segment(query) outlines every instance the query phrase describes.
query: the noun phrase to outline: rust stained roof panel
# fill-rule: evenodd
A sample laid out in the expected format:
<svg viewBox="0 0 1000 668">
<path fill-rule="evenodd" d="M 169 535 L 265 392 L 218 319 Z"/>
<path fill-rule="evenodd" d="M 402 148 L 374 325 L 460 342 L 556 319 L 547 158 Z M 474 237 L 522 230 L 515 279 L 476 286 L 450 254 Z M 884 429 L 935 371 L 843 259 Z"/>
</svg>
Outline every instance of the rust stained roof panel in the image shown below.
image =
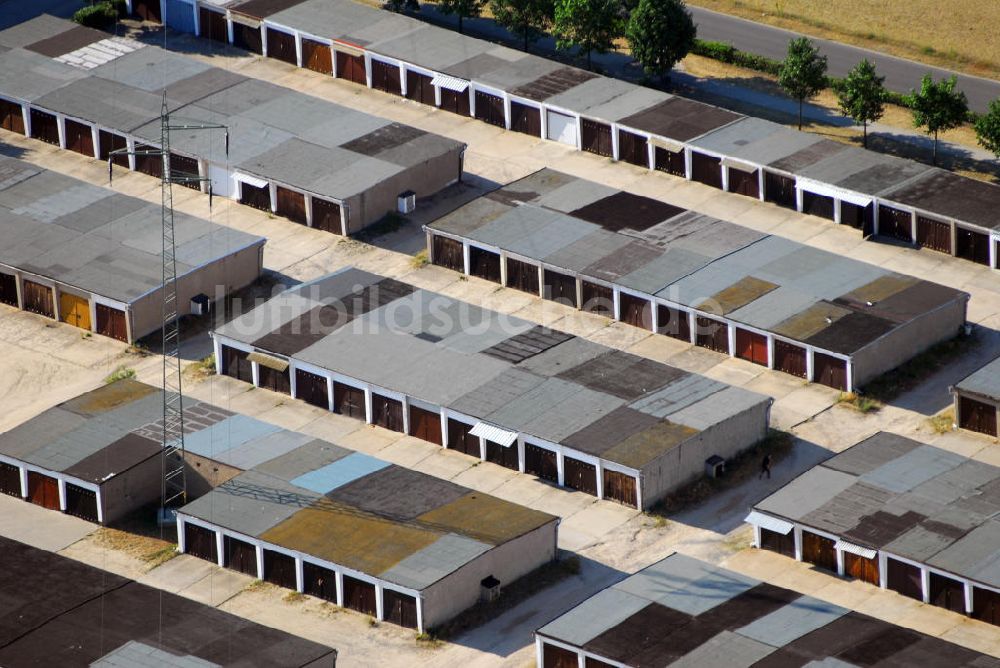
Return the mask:
<svg viewBox="0 0 1000 668">
<path fill-rule="evenodd" d="M 851 304 L 862 308 L 868 301 L 879 302 L 892 296 L 919 282 L 919 279 L 909 276 L 897 274 L 889 274 L 880 277 L 840 297 L 838 303 Z"/>
<path fill-rule="evenodd" d="M 873 306 L 868 309 L 869 313 L 894 322 L 907 322 L 948 303 L 966 299 L 965 293 L 946 286 L 921 280 L 881 300 L 875 301 Z"/>
<path fill-rule="evenodd" d="M 441 217 L 433 223 L 434 230 L 456 235 L 475 238 L 474 231 L 498 218 L 510 210 L 511 205 L 489 196 L 484 196 L 477 198 L 462 206 L 454 212 Z"/>
<path fill-rule="evenodd" d="M 420 524 L 434 527 L 443 532 L 454 532 L 493 545 L 498 545 L 519 537 L 557 520 L 553 515 L 521 506 L 480 492 L 471 492 L 455 500 L 421 515 L 416 519 Z"/>
<path fill-rule="evenodd" d="M 722 315 L 728 314 L 756 300 L 779 287 L 777 284 L 750 276 L 747 276 L 725 289 L 717 293 L 697 306 L 699 308 L 704 308 L 708 305 L 717 305 L 721 310 Z"/>
<path fill-rule="evenodd" d="M 697 429 L 663 420 L 643 430 L 633 434 L 605 452 L 604 458 L 631 468 L 640 469 L 665 453 L 699 433 Z"/>
<path fill-rule="evenodd" d="M 390 466 L 339 487 L 326 495 L 331 500 L 349 505 L 380 516 L 400 521 L 409 521 L 422 514 L 456 500 L 467 493 L 468 489 L 454 483 L 396 466 Z"/>
<path fill-rule="evenodd" d="M 828 302 L 818 302 L 804 311 L 780 323 L 772 328 L 775 333 L 799 341 L 804 341 L 824 330 L 832 324 L 851 313 L 850 309 Z"/>
<path fill-rule="evenodd" d="M 130 378 L 121 380 L 101 387 L 69 400 L 61 404 L 61 408 L 85 417 L 93 417 L 138 400 L 158 391 L 156 388 Z"/>
<path fill-rule="evenodd" d="M 805 342 L 811 345 L 838 353 L 845 354 L 851 354 L 871 343 L 894 329 L 895 324 L 889 320 L 869 313 L 857 312 L 852 312 L 837 320 L 824 329 L 808 338 Z"/>
<path fill-rule="evenodd" d="M 657 423 L 661 419 L 647 413 L 636 410 L 627 406 L 621 406 L 563 440 L 565 445 L 592 455 L 601 456 L 608 450 L 623 440 L 636 433 L 648 428 Z"/>
</svg>

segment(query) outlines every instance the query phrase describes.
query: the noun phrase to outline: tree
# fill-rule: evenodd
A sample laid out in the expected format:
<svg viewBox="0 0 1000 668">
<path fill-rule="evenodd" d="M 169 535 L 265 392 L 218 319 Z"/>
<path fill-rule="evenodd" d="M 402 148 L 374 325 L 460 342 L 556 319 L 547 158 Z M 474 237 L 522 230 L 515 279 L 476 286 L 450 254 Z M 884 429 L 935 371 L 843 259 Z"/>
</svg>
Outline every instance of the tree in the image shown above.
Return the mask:
<svg viewBox="0 0 1000 668">
<path fill-rule="evenodd" d="M 620 0 L 556 0 L 553 25 L 553 29 L 557 39 L 557 47 L 561 49 L 576 47 L 586 52 L 588 70 L 592 66 L 591 56 L 592 52 L 604 53 L 613 48 L 615 40 L 622 34 L 622 22 L 620 14 Z"/>
<path fill-rule="evenodd" d="M 937 165 L 938 133 L 958 127 L 968 119 L 968 103 L 964 92 L 955 90 L 957 79 L 954 75 L 935 83 L 929 73 L 922 78 L 920 91 L 912 91 L 907 99 L 911 108 L 915 127 L 924 128 L 928 134 L 934 134 L 932 163 Z"/>
<path fill-rule="evenodd" d="M 419 5 L 418 0 L 385 0 L 384 4 L 384 8 L 390 11 L 399 13 L 406 12 L 415 12 L 419 11 Z"/>
<path fill-rule="evenodd" d="M 818 54 L 818 50 L 808 38 L 803 37 L 790 40 L 787 55 L 780 68 L 778 80 L 779 85 L 791 96 L 799 101 L 798 128 L 802 129 L 803 104 L 805 100 L 813 97 L 826 86 L 827 58 Z"/>
<path fill-rule="evenodd" d="M 537 41 L 551 22 L 554 9 L 553 0 L 490 0 L 490 7 L 496 22 L 518 37 L 522 38 L 524 51 L 528 52 L 529 42 Z"/>
<path fill-rule="evenodd" d="M 839 103 L 842 113 L 863 126 L 863 145 L 867 148 L 867 125 L 880 119 L 884 112 L 884 106 L 886 95 L 886 90 L 883 84 L 885 78 L 877 75 L 874 65 L 866 59 L 862 59 L 848 74 L 838 89 Z"/>
<path fill-rule="evenodd" d="M 647 74 L 665 79 L 674 65 L 685 57 L 695 45 L 696 28 L 691 15 L 687 10 L 683 0 L 641 0 L 632 12 L 627 24 L 625 32 L 632 55 L 643 67 Z"/>
<path fill-rule="evenodd" d="M 438 8 L 440 12 L 446 15 L 457 15 L 459 32 L 463 34 L 463 19 L 478 17 L 480 14 L 485 0 L 439 0 L 438 4 Z"/>
<path fill-rule="evenodd" d="M 990 151 L 1000 160 L 1000 98 L 990 102 L 987 112 L 979 116 L 976 120 L 974 125 L 978 141 L 981 146 Z"/>
</svg>

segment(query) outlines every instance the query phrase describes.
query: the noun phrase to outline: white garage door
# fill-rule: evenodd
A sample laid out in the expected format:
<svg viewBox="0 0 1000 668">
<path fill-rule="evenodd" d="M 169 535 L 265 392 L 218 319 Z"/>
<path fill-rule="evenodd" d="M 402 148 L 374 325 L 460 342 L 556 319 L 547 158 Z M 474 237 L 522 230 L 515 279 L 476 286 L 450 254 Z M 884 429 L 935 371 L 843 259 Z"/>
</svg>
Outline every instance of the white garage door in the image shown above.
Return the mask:
<svg viewBox="0 0 1000 668">
<path fill-rule="evenodd" d="M 209 164 L 209 175 L 211 180 L 213 195 L 224 197 L 230 197 L 233 191 L 233 178 L 229 171 L 222 167 Z"/>
<path fill-rule="evenodd" d="M 577 118 L 549 110 L 547 113 L 547 138 L 562 143 L 574 146 L 577 146 Z"/>
</svg>

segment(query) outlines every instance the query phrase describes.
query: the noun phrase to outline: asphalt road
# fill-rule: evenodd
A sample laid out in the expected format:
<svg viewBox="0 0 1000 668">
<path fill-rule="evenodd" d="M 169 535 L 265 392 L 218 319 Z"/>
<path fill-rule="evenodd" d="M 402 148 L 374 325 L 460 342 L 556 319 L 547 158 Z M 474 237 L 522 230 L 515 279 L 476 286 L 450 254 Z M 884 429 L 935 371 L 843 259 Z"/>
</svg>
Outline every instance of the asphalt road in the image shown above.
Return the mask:
<svg viewBox="0 0 1000 668">
<path fill-rule="evenodd" d="M 936 80 L 957 74 L 959 88 L 966 93 L 970 108 L 975 111 L 985 111 L 990 100 L 1000 98 L 1000 81 L 971 76 L 870 50 L 821 39 L 813 39 L 828 60 L 829 74 L 842 77 L 863 58 L 874 62 L 879 73 L 886 77 L 885 84 L 891 91 L 906 92 L 918 86 L 923 75 L 929 72 Z M 688 5 L 698 27 L 698 35 L 701 39 L 727 42 L 742 50 L 779 60 L 785 57 L 789 40 L 801 34 Z"/>
</svg>

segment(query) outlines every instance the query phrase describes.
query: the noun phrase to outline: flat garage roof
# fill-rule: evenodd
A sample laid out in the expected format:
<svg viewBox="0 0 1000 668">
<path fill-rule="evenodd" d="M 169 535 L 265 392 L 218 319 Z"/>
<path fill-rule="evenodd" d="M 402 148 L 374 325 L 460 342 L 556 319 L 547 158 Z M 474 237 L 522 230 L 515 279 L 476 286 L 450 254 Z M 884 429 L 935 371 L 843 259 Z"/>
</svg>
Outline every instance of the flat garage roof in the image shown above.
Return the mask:
<svg viewBox="0 0 1000 668">
<path fill-rule="evenodd" d="M 84 291 L 128 304 L 162 285 L 162 239 L 160 206 L 11 158 L 0 158 L 0 264 L 48 278 Z M 182 276 L 251 246 L 265 244 L 265 239 L 179 212 L 174 213 L 177 273 Z"/>
<path fill-rule="evenodd" d="M 713 314 L 825 350 L 850 355 L 888 333 L 941 306 L 967 296 L 963 292 L 747 228 L 657 200 L 624 192 L 545 168 L 462 207 L 427 226 L 432 232 L 440 231 L 579 275 L 605 281 Z"/>
<path fill-rule="evenodd" d="M 159 590 L 59 555 L 0 536 L 0 551 L 3 555 L 4 577 L 0 579 L 0 664 L 7 666 L 48 665 L 149 666 L 153 665 L 198 668 L 221 665 L 316 666 L 334 667 L 338 651 L 174 594 Z"/>
<path fill-rule="evenodd" d="M 551 639 L 625 666 L 678 665 L 717 668 L 758 665 L 836 666 L 842 668 L 878 665 L 915 665 L 931 668 L 999 666 L 999 660 L 922 633 L 890 624 L 821 600 L 788 590 L 676 553 L 589 598 L 535 632 L 542 640 Z"/>
<path fill-rule="evenodd" d="M 517 432 L 554 443 L 562 443 L 580 451 L 637 470 L 713 426 L 770 401 L 767 397 L 535 324 L 350 267 L 332 275 L 293 288 L 215 331 L 224 344 L 227 338 L 253 346 L 257 350 L 292 358 Z"/>
<path fill-rule="evenodd" d="M 755 506 L 758 511 L 836 535 L 848 542 L 928 565 L 972 581 L 1000 589 L 1000 567 L 997 563 L 997 548 L 1000 535 L 1000 468 L 895 434 L 879 432 L 808 471 Z"/>
<path fill-rule="evenodd" d="M 1000 401 L 1000 357 L 970 375 L 955 385 L 955 389 L 961 392 L 971 392 Z"/>
</svg>

